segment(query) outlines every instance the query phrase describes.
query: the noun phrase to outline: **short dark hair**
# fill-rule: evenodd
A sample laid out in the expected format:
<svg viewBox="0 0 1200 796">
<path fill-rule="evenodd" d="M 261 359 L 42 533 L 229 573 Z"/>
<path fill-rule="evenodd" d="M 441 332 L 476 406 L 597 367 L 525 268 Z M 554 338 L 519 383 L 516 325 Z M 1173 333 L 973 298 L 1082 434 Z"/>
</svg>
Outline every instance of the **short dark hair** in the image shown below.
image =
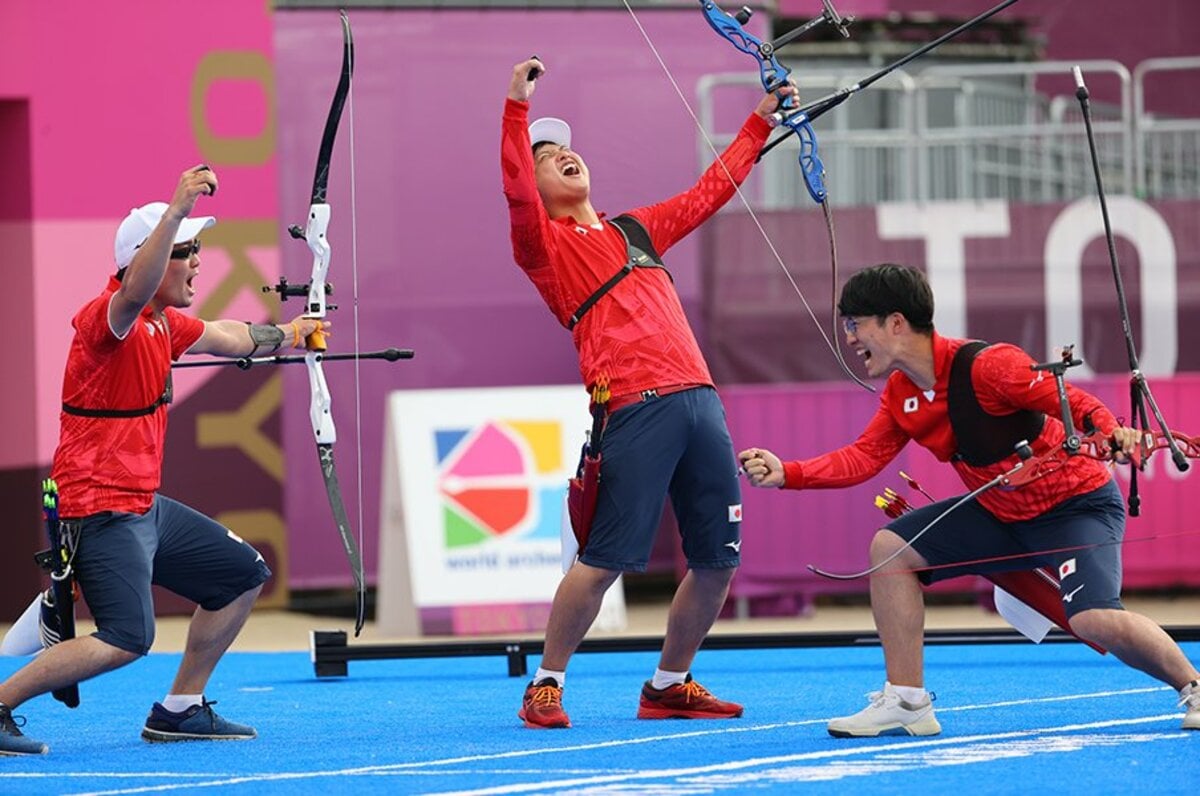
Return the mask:
<svg viewBox="0 0 1200 796">
<path fill-rule="evenodd" d="M 540 140 L 532 144 L 532 152 L 534 156 L 536 156 L 538 149 L 543 146 L 555 143 L 550 141 L 544 140 Z"/>
<path fill-rule="evenodd" d="M 838 313 L 844 317 L 873 316 L 882 319 L 894 312 L 900 312 L 915 331 L 927 334 L 933 333 L 934 298 L 930 285 L 921 271 L 913 267 L 885 263 L 866 268 L 856 273 L 848 279 L 842 290 L 838 305 Z"/>
</svg>

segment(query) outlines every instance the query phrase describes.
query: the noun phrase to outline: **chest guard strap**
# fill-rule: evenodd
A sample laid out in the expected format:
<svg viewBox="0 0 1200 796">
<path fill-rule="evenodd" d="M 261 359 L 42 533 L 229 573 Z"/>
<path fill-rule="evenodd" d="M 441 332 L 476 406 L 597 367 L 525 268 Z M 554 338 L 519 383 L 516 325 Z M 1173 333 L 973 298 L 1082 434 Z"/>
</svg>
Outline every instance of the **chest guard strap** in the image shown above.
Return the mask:
<svg viewBox="0 0 1200 796">
<path fill-rule="evenodd" d="M 951 459 L 979 467 L 994 464 L 1012 455 L 1017 444 L 1023 440 L 1032 442 L 1041 434 L 1046 418 L 1044 413 L 1028 410 L 1020 410 L 1011 414 L 998 416 L 987 413 L 979 404 L 971 379 L 972 365 L 977 355 L 990 345 L 981 341 L 971 341 L 960 347 L 953 358 L 948 389 L 948 410 L 951 426 L 957 441 L 957 451 Z"/>
<path fill-rule="evenodd" d="M 621 234 L 625 242 L 627 261 L 620 270 L 605 282 L 590 296 L 582 303 L 569 320 L 567 328 L 572 330 L 589 310 L 606 294 L 637 267 L 660 268 L 673 280 L 656 250 L 645 227 L 633 216 L 626 214 L 615 217 L 609 221 Z"/>
<path fill-rule="evenodd" d="M 152 414 L 160 407 L 171 403 L 173 399 L 173 387 L 171 371 L 168 371 L 163 391 L 159 397 L 150 405 L 146 407 L 130 409 L 96 409 L 76 407 L 63 402 L 62 409 L 66 414 L 85 417 L 98 418 L 131 418 L 144 416 Z"/>
<path fill-rule="evenodd" d="M 169 367 L 163 389 L 160 395 L 153 403 L 146 407 L 127 409 L 100 409 L 78 407 L 62 402 L 62 412 L 70 415 L 94 418 L 129 418 L 140 417 L 152 414 L 161 406 L 170 404 L 173 399 L 173 388 L 172 373 Z M 169 338 L 170 332 L 169 324 L 164 314 L 162 321 Z"/>
</svg>

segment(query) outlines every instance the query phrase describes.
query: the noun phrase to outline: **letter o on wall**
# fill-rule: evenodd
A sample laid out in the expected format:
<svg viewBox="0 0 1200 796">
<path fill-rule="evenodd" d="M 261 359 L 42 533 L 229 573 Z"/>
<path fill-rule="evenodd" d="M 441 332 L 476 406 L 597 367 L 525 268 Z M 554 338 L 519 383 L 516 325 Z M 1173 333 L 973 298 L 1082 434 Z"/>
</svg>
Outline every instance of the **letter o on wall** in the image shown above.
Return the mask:
<svg viewBox="0 0 1200 796">
<path fill-rule="evenodd" d="M 276 126 L 274 77 L 271 64 L 263 53 L 255 51 L 225 51 L 217 50 L 205 54 L 198 65 L 192 82 L 190 102 L 190 113 L 195 137 L 202 156 L 207 162 L 224 165 L 246 166 L 261 165 L 267 162 L 274 152 Z M 220 136 L 212 130 L 205 113 L 205 100 L 214 83 L 222 80 L 250 82 L 259 86 L 266 107 L 264 113 L 265 123 L 257 135 L 245 137 L 232 137 Z"/>
</svg>

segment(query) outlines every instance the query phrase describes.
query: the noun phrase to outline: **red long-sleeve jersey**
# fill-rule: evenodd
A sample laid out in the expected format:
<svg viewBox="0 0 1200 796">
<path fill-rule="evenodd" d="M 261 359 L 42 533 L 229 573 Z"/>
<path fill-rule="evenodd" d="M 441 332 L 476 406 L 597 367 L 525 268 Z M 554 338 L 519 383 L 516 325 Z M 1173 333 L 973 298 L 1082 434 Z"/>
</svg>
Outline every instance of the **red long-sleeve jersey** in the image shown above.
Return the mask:
<svg viewBox="0 0 1200 796">
<path fill-rule="evenodd" d="M 584 386 L 592 386 L 600 375 L 607 375 L 613 396 L 650 389 L 683 384 L 712 385 L 712 379 L 668 274 L 658 268 L 637 268 L 596 304 L 572 330 Z M 626 263 L 625 239 L 610 224 L 584 225 L 570 217 L 550 219 L 537 191 L 528 125 L 528 103 L 508 99 L 503 114 L 501 158 L 504 191 L 509 207 L 514 259 L 532 281 L 556 319 L 565 326 L 578 307 Z M 764 119 L 752 113 L 722 156 L 725 167 L 715 161 L 692 188 L 661 203 L 628 211 L 645 227 L 660 256 L 718 210 L 736 192 L 729 175 L 740 184 L 746 178 L 770 130 Z"/>
<path fill-rule="evenodd" d="M 829 488 L 856 485 L 878 474 L 911 439 L 931 451 L 939 461 L 950 461 L 958 446 L 949 420 L 947 395 L 953 356 L 967 340 L 942 337 L 934 332 L 932 343 L 936 382 L 932 390 L 924 392 L 903 373 L 892 372 L 881 395 L 879 408 L 860 436 L 848 446 L 808 460 L 784 462 L 785 488 Z M 1025 409 L 1044 412 L 1047 416 L 1041 435 L 1032 443 L 1034 454 L 1041 454 L 1062 444 L 1065 437 L 1055 380 L 1044 372 L 1030 371 L 1033 358 L 1011 344 L 996 344 L 980 352 L 972 366 L 971 379 L 981 408 L 990 414 L 1002 415 Z M 1054 472 L 1011 491 L 990 490 L 979 497 L 979 502 L 1002 521 L 1025 520 L 1041 514 L 1066 499 L 1101 487 L 1112 475 L 1103 463 L 1085 456 L 1074 456 Z M 1067 390 L 1072 419 L 1078 429 L 1087 417 L 1101 433 L 1110 434 L 1117 426 L 1116 418 L 1097 398 L 1068 384 Z M 978 468 L 955 460 L 952 465 L 970 491 L 1012 467 L 1018 460 L 1015 454 L 1001 462 Z"/>
</svg>

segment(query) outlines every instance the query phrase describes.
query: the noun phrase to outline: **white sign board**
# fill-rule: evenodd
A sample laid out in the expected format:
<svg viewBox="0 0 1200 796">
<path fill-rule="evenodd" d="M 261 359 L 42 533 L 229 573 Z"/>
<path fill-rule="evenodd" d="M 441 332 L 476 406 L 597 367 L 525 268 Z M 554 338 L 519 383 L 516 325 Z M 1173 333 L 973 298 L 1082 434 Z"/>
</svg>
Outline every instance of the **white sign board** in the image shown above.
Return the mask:
<svg viewBox="0 0 1200 796">
<path fill-rule="evenodd" d="M 413 627 L 399 616 L 414 609 L 425 619 L 431 609 L 492 606 L 495 613 L 524 604 L 541 604 L 543 621 L 561 577 L 560 532 L 567 478 L 573 475 L 590 421 L 587 393 L 580 387 L 555 386 L 445 390 L 396 391 L 389 396 L 384 474 L 380 582 L 380 631 L 411 635 Z M 477 632 L 463 626 L 477 621 L 452 621 L 453 632 Z"/>
</svg>

